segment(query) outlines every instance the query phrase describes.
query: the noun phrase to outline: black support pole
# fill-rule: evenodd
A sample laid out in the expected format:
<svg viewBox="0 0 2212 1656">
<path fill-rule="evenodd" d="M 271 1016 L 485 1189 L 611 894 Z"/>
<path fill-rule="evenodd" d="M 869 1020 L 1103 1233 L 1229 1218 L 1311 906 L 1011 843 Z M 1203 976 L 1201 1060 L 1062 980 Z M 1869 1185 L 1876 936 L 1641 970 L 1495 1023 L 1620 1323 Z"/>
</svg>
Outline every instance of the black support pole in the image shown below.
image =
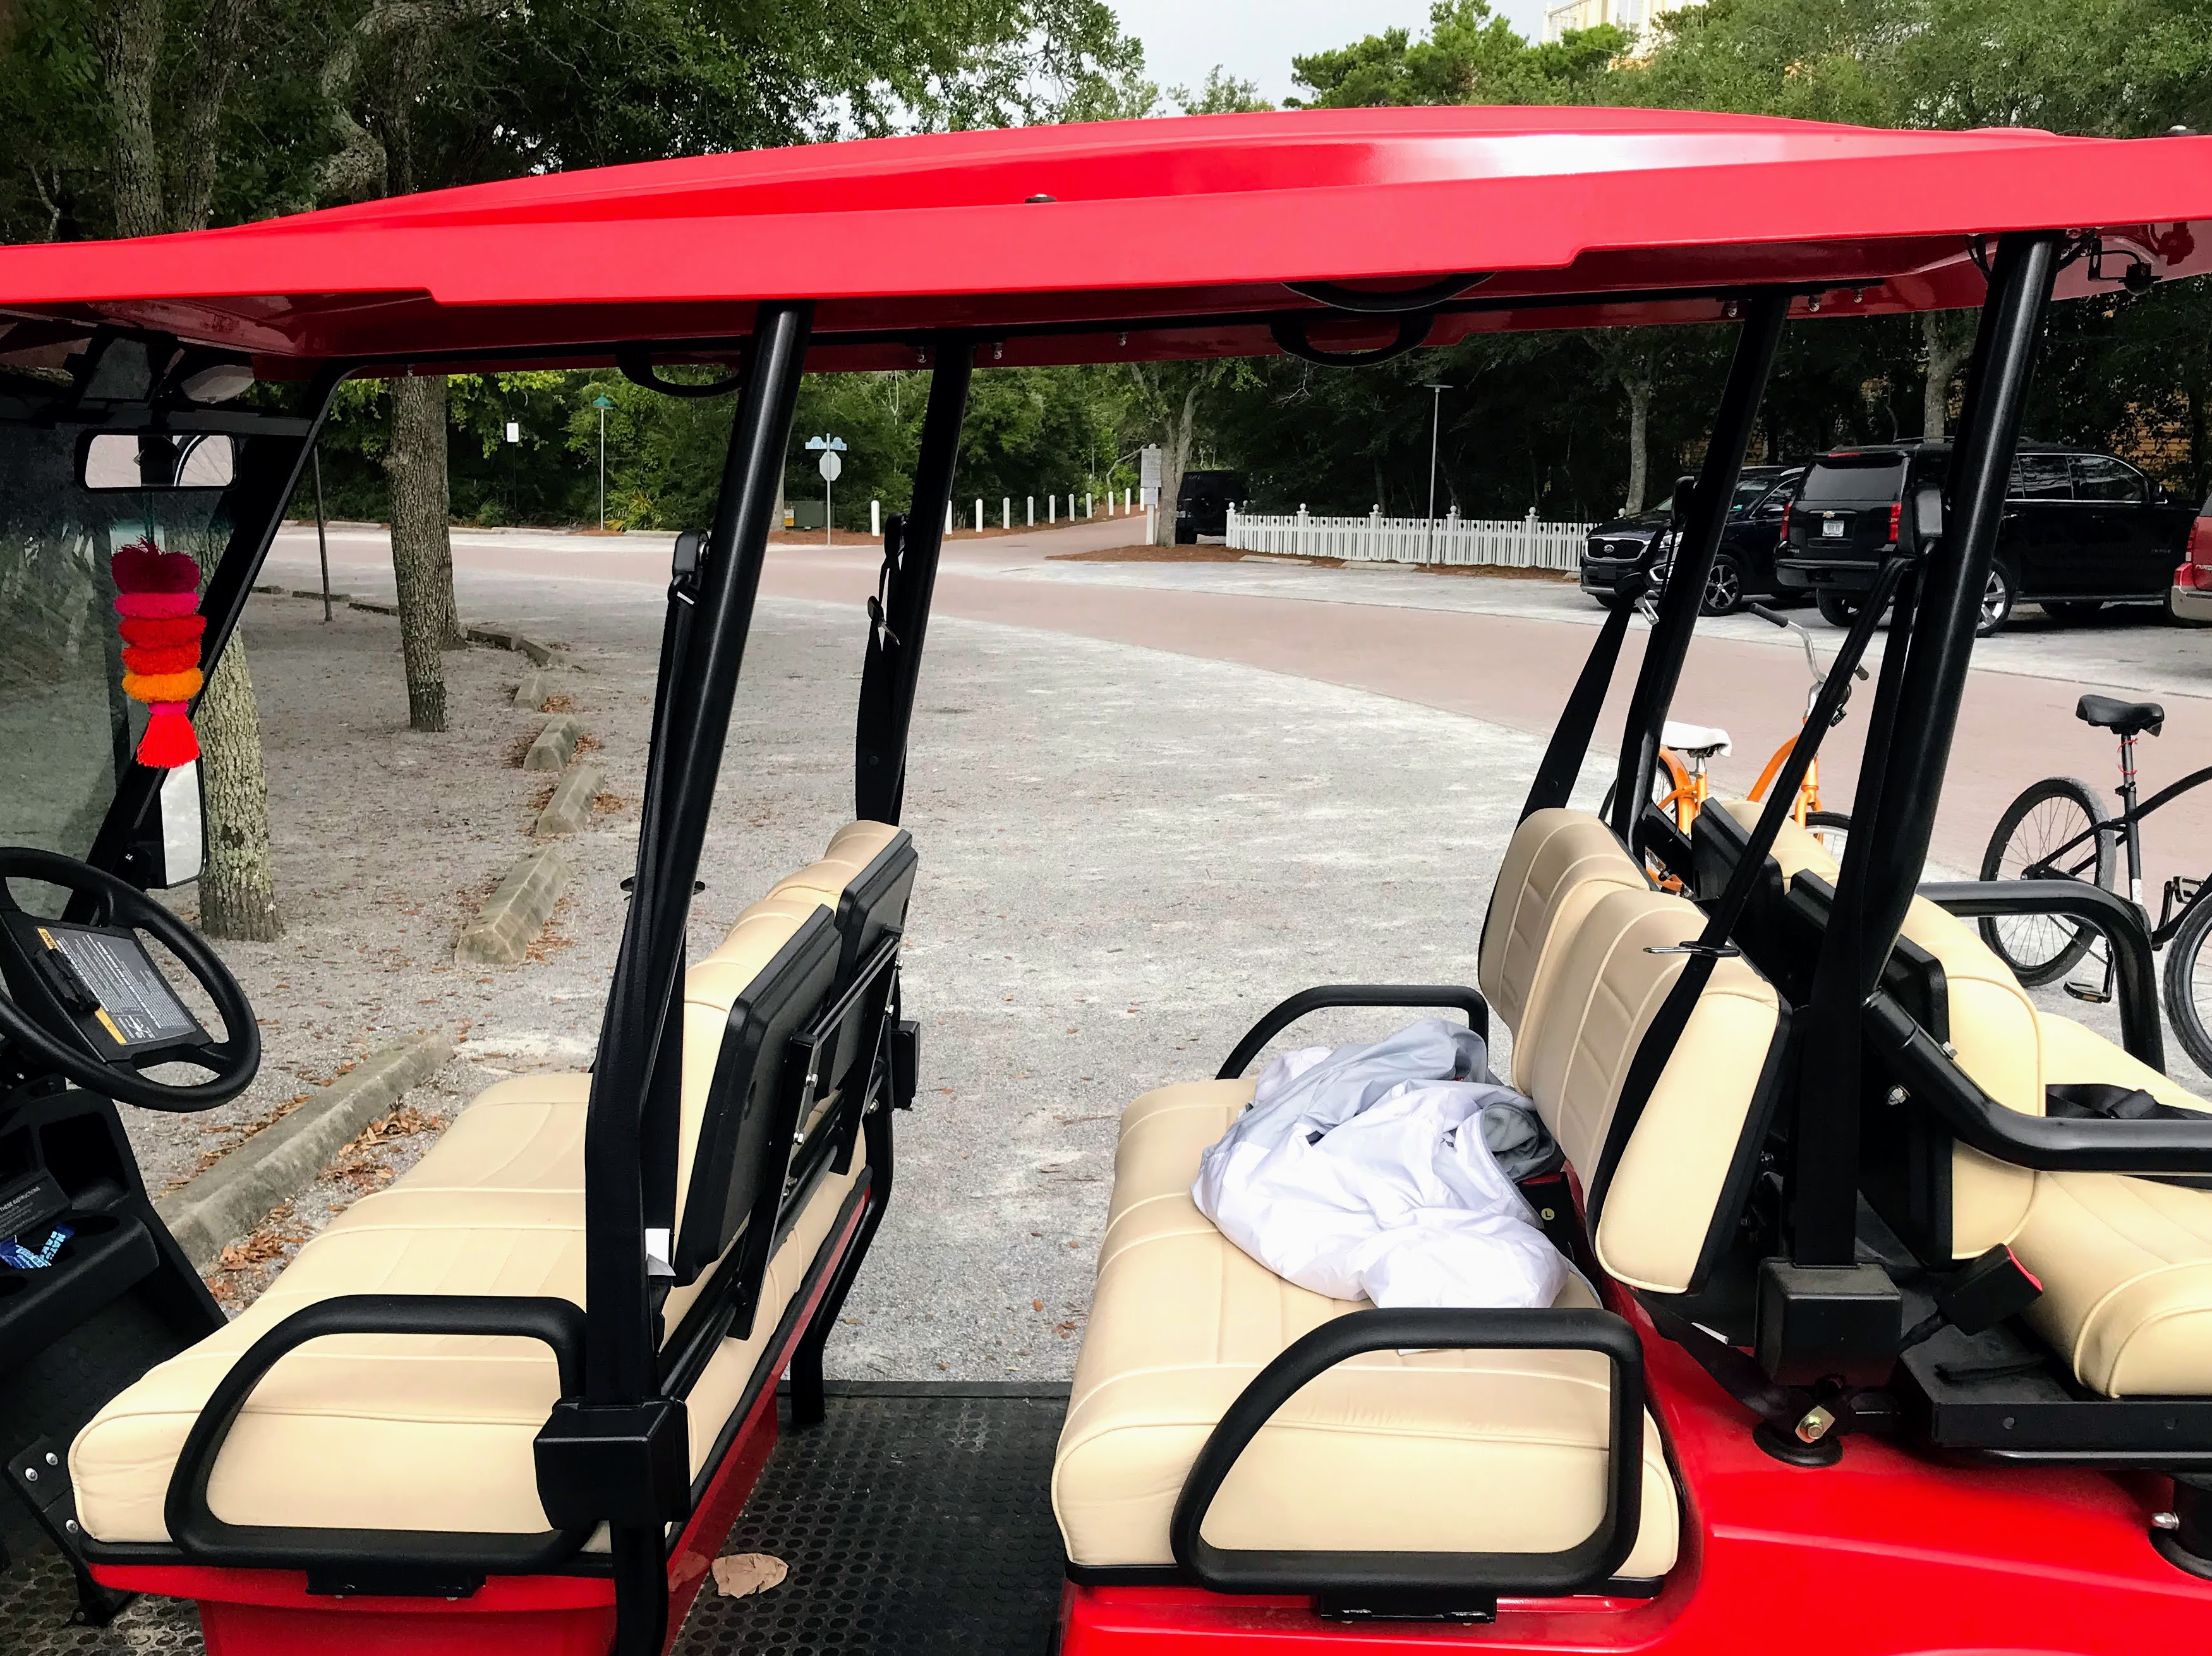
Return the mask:
<svg viewBox="0 0 2212 1656">
<path fill-rule="evenodd" d="M 1860 998 L 1871 992 L 1894 943 L 1922 873 L 1952 744 L 2029 388 L 2035 350 L 2056 273 L 2060 237 L 2049 234 L 2006 236 L 2000 243 L 1966 399 L 1969 422 L 1958 434 L 1948 482 L 1948 528 L 1924 573 L 1899 704 L 1912 713 L 1896 729 L 1875 830 L 1862 844 L 1867 901 L 1855 977 Z"/>
<path fill-rule="evenodd" d="M 1668 716 L 1747 450 L 1790 305 L 1787 293 L 1761 293 L 1746 305 L 1737 345 L 1686 521 L 1683 524 L 1633 691 L 1616 773 L 1613 827 L 1626 844 L 1652 786 L 1663 723 Z"/>
<path fill-rule="evenodd" d="M 885 573 L 880 614 L 871 627 L 857 717 L 855 812 L 857 817 L 896 825 L 902 814 L 908 741 L 947 506 L 951 498 L 960 435 L 973 369 L 973 341 L 963 334 L 945 334 L 933 340 L 931 390 L 921 436 L 910 515 L 887 526 Z"/>
<path fill-rule="evenodd" d="M 1844 1269 L 1854 1265 L 1863 1091 L 1861 1012 L 1890 955 L 1920 878 L 1948 760 L 2027 394 L 2037 336 L 2056 269 L 2057 237 L 2010 236 L 2001 245 L 1972 361 L 1963 418 L 1948 470 L 1947 530 L 1899 598 L 1871 713 L 1849 841 L 1802 1026 L 1790 1186 L 1790 1256 L 1798 1265 Z"/>
<path fill-rule="evenodd" d="M 586 1395 L 592 1403 L 619 1404 L 644 1400 L 658 1392 L 658 1361 L 644 1250 L 645 1198 L 641 1174 L 642 1116 L 658 1064 L 680 1062 L 680 1052 L 661 1050 L 667 1010 L 681 963 L 689 908 L 757 592 L 810 328 L 811 306 L 786 302 L 761 307 L 698 586 L 690 639 L 675 666 L 680 679 L 666 701 L 659 751 L 652 755 L 653 814 L 641 824 L 633 897 L 620 945 L 590 1094 L 586 1142 L 587 1331 Z"/>
</svg>

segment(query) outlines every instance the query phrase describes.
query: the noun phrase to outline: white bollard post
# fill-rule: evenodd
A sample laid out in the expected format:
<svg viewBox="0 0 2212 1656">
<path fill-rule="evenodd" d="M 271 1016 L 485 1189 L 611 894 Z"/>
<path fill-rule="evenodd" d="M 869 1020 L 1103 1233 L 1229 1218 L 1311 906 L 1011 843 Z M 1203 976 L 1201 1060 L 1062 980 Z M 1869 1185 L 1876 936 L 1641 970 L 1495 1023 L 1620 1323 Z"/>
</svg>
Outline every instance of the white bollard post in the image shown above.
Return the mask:
<svg viewBox="0 0 2212 1656">
<path fill-rule="evenodd" d="M 1026 497 L 1026 526 L 1033 527 L 1035 523 L 1034 496 Z"/>
<path fill-rule="evenodd" d="M 1094 516 L 1091 492 L 1086 491 L 1084 499 L 1084 516 L 1086 519 L 1091 519 Z"/>
<path fill-rule="evenodd" d="M 1048 496 L 1048 525 L 1056 525 L 1056 494 Z"/>
<path fill-rule="evenodd" d="M 944 534 L 948 537 L 953 532 L 954 524 L 953 507 L 949 498 L 945 505 L 944 527 Z"/>
<path fill-rule="evenodd" d="M 880 514 L 880 500 L 871 500 L 871 537 L 880 538 L 882 534 Z"/>
<path fill-rule="evenodd" d="M 1002 497 L 1001 530 L 1011 530 L 1011 497 Z"/>
<path fill-rule="evenodd" d="M 1122 511 L 1124 515 L 1128 515 L 1132 510 L 1132 491 L 1126 487 L 1122 492 Z"/>
<path fill-rule="evenodd" d="M 984 504 L 982 498 L 979 497 L 975 500 L 975 527 L 977 533 L 981 534 L 985 529 Z"/>
</svg>

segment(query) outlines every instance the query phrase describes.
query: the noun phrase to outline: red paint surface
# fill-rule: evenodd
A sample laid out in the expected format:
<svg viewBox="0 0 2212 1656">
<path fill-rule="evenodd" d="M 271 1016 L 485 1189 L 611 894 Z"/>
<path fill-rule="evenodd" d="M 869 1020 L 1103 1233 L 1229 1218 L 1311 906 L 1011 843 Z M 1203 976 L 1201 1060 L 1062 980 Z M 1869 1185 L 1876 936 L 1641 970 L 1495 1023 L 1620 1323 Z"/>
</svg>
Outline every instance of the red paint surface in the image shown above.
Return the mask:
<svg viewBox="0 0 2212 1656">
<path fill-rule="evenodd" d="M 810 146 L 554 173 L 128 244 L 77 243 L 0 249 L 0 306 L 18 312 L 121 320 L 275 358 L 509 348 L 605 361 L 603 341 L 727 338 L 748 331 L 757 300 L 816 298 L 821 334 L 965 328 L 995 336 L 988 360 L 1010 363 L 1272 353 L 1259 312 L 1313 307 L 1281 284 L 1316 277 L 1402 285 L 1451 273 L 1492 272 L 1485 297 L 1686 290 L 1695 295 L 1445 318 L 1433 343 L 1484 329 L 1719 318 L 1717 289 L 1778 283 L 1829 288 L 1825 315 L 1978 304 L 1984 284 L 1965 255 L 1968 234 L 2101 226 L 2172 277 L 2212 268 L 2212 245 L 2188 221 L 2212 220 L 2212 138 L 2100 141 L 2025 130 L 1889 132 L 1698 111 L 1446 107 L 1276 112 L 939 135 Z M 822 343 L 811 367 L 911 367 L 911 342 Z M 1334 349 L 1382 342 L 1393 325 L 1338 317 L 1316 336 Z M 1139 323 L 1129 331 L 1052 332 L 1088 321 Z M 2062 294 L 2090 291 L 2085 261 L 2063 273 Z"/>
<path fill-rule="evenodd" d="M 318 1596 L 307 1592 L 304 1571 L 225 1568 L 189 1564 L 130 1566 L 94 1565 L 94 1577 L 111 1588 L 198 1600 L 208 1656 L 606 1656 L 615 1626 L 613 1583 L 607 1578 L 572 1575 L 491 1576 L 467 1599 Z M 682 1623 L 777 1441 L 776 1391 L 765 1386 L 669 1554 L 669 1646 L 672 1647 Z M 781 1374 L 856 1232 L 864 1210 L 856 1206 L 836 1239 L 834 1253 L 775 1359 L 773 1373 Z"/>
</svg>

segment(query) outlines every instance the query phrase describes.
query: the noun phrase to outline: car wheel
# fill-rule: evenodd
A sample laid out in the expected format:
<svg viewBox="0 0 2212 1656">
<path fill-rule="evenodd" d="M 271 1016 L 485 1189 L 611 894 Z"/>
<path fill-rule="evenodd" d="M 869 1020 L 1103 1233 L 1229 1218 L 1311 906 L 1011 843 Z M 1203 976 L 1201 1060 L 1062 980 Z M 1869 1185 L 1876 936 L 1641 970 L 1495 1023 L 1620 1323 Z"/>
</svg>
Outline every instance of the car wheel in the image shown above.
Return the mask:
<svg viewBox="0 0 2212 1656">
<path fill-rule="evenodd" d="M 1198 535 L 1195 530 L 1185 530 L 1179 527 L 1176 531 L 1175 541 L 1177 545 L 1196 545 L 1198 539 Z"/>
<path fill-rule="evenodd" d="M 1744 583 L 1742 566 L 1734 555 L 1723 550 L 1717 553 L 1706 581 L 1700 606 L 1701 613 L 1708 616 L 1723 616 L 1736 612 L 1744 601 Z"/>
<path fill-rule="evenodd" d="M 1586 589 L 1586 594 L 1602 609 L 1608 611 L 1616 610 L 1623 606 L 1625 600 L 1617 591 L 1590 591 Z"/>
<path fill-rule="evenodd" d="M 2040 606 L 2047 616 L 2057 623 L 2068 626 L 2083 624 L 2094 620 L 2105 607 L 2101 600 L 2063 601 L 2046 600 Z"/>
<path fill-rule="evenodd" d="M 1824 591 L 1816 594 L 1815 602 L 1821 618 L 1832 627 L 1847 629 L 1855 622 L 1859 614 L 1860 605 L 1854 601 L 1839 594 Z"/>
<path fill-rule="evenodd" d="M 2002 564 L 1993 564 L 1985 584 L 1976 633 L 1977 638 L 1986 638 L 1997 633 L 2006 625 L 2013 610 L 2016 588 L 2014 579 Z"/>
</svg>

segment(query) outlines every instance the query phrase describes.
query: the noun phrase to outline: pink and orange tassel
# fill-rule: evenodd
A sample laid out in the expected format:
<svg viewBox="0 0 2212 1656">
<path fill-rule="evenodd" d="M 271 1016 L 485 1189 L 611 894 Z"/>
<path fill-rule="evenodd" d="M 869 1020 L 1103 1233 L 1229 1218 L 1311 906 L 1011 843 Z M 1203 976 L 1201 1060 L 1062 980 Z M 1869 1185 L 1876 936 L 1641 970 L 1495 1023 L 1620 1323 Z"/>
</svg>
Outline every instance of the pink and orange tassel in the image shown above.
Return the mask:
<svg viewBox="0 0 2212 1656">
<path fill-rule="evenodd" d="M 173 769 L 195 761 L 201 752 L 188 713 L 189 702 L 204 687 L 200 648 L 206 622 L 198 610 L 200 567 L 190 555 L 164 551 L 149 537 L 125 545 L 113 555 L 110 567 L 118 594 L 114 603 L 125 645 L 123 689 L 127 695 L 149 706 L 149 719 L 136 754 L 139 762 L 153 768 Z"/>
</svg>

